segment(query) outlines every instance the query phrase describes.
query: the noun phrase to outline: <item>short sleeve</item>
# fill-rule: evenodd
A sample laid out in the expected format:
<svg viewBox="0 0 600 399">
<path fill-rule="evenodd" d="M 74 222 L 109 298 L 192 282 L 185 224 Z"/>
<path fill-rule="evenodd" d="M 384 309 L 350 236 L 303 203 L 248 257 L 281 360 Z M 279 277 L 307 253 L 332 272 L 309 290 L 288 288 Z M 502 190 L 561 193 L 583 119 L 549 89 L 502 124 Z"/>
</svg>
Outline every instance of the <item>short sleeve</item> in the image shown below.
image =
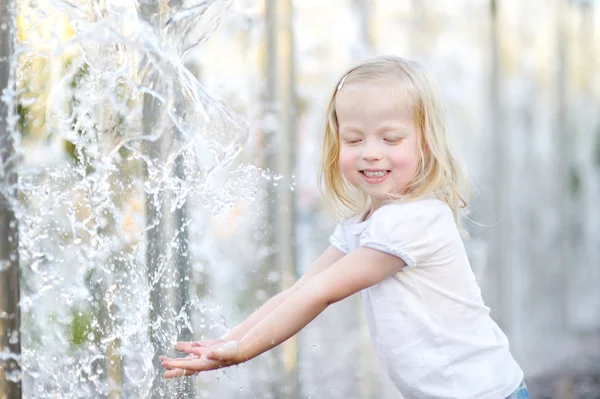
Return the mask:
<svg viewBox="0 0 600 399">
<path fill-rule="evenodd" d="M 342 225 L 338 224 L 335 229 L 332 235 L 330 235 L 329 240 L 330 244 L 342 252 L 346 254 L 350 252 L 346 237 Z"/>
<path fill-rule="evenodd" d="M 404 260 L 406 267 L 412 268 L 420 264 L 439 249 L 445 245 L 447 241 L 454 238 L 454 233 L 457 229 L 451 210 L 446 204 L 438 200 L 431 200 L 406 203 L 389 204 L 380 208 L 372 215 L 370 225 L 361 233 L 359 246 L 375 249 L 398 257 Z"/>
</svg>

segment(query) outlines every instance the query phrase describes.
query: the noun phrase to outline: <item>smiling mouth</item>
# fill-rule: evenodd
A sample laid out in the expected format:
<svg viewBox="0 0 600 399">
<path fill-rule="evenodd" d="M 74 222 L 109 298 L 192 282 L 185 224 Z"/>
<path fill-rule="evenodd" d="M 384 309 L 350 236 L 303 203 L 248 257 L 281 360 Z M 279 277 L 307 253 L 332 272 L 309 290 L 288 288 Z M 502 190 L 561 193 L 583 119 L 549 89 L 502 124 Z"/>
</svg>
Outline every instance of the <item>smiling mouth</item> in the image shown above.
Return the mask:
<svg viewBox="0 0 600 399">
<path fill-rule="evenodd" d="M 391 172 L 388 170 L 370 171 L 364 170 L 362 170 L 359 172 L 367 177 L 381 177 Z"/>
</svg>

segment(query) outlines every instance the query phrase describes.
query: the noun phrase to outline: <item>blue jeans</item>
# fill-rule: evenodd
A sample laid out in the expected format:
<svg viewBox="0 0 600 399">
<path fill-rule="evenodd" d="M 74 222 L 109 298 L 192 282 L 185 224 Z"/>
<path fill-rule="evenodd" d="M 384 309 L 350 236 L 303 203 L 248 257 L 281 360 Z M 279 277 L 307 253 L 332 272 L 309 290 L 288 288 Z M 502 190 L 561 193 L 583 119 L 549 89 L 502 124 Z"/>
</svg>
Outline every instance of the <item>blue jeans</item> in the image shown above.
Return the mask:
<svg viewBox="0 0 600 399">
<path fill-rule="evenodd" d="M 522 381 L 518 388 L 507 398 L 505 399 L 529 399 L 529 393 L 527 387 L 527 386 L 524 381 Z"/>
</svg>

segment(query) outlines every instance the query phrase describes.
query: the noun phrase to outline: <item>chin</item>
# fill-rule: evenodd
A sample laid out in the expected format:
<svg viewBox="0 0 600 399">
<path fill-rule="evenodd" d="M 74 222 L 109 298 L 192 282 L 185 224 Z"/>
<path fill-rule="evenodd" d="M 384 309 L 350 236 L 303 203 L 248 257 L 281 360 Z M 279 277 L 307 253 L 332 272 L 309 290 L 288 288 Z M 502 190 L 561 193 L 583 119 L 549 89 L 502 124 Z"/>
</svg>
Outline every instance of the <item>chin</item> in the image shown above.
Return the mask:
<svg viewBox="0 0 600 399">
<path fill-rule="evenodd" d="M 380 204 L 390 199 L 390 196 L 386 194 L 382 194 L 379 193 L 375 194 L 369 195 L 369 197 L 373 203 L 378 203 Z"/>
</svg>

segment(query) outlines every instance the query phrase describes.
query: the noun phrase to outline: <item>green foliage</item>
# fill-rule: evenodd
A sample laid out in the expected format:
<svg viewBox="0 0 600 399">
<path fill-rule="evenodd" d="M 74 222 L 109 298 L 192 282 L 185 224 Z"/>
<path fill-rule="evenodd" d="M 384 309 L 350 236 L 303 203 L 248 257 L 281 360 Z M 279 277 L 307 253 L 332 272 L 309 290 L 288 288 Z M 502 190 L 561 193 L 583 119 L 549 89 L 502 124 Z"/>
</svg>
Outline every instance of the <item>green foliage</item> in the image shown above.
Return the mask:
<svg viewBox="0 0 600 399">
<path fill-rule="evenodd" d="M 27 135 L 28 131 L 27 127 L 27 123 L 29 116 L 29 108 L 18 102 L 17 107 L 17 113 L 19 118 L 18 121 L 18 127 L 19 131 L 23 137 Z"/>
<path fill-rule="evenodd" d="M 70 87 L 73 89 L 78 88 L 79 84 L 84 77 L 84 76 L 88 74 L 88 66 L 89 65 L 85 64 L 84 65 L 80 67 L 74 75 L 73 78 L 70 83 Z"/>
<path fill-rule="evenodd" d="M 126 159 L 130 157 L 132 153 L 133 152 L 129 149 L 123 146 L 119 148 L 119 154 L 121 158 L 122 159 Z"/>
<path fill-rule="evenodd" d="M 573 166 L 570 170 L 569 183 L 569 188 L 572 194 L 578 195 L 580 193 L 581 185 L 581 180 L 578 169 L 574 167 Z"/>
<path fill-rule="evenodd" d="M 72 312 L 72 321 L 70 327 L 70 342 L 75 346 L 80 346 L 84 343 L 90 341 L 89 336 L 92 331 L 92 317 L 90 313 L 82 310 L 74 309 Z"/>
<path fill-rule="evenodd" d="M 76 151 L 76 146 L 71 141 L 65 140 L 64 141 L 64 148 L 66 153 L 74 160 L 79 162 L 79 158 Z"/>
<path fill-rule="evenodd" d="M 203 272 L 194 272 L 193 279 L 194 283 L 193 284 L 195 296 L 199 298 L 202 298 L 209 294 L 210 281 L 209 277 L 210 277 L 207 273 Z M 208 264 L 208 260 L 203 259 L 199 262 L 201 262 L 203 266 L 202 269 L 205 270 Z"/>
<path fill-rule="evenodd" d="M 594 162 L 597 167 L 600 167 L 600 122 L 597 127 L 596 132 L 595 142 L 594 151 Z"/>
</svg>

